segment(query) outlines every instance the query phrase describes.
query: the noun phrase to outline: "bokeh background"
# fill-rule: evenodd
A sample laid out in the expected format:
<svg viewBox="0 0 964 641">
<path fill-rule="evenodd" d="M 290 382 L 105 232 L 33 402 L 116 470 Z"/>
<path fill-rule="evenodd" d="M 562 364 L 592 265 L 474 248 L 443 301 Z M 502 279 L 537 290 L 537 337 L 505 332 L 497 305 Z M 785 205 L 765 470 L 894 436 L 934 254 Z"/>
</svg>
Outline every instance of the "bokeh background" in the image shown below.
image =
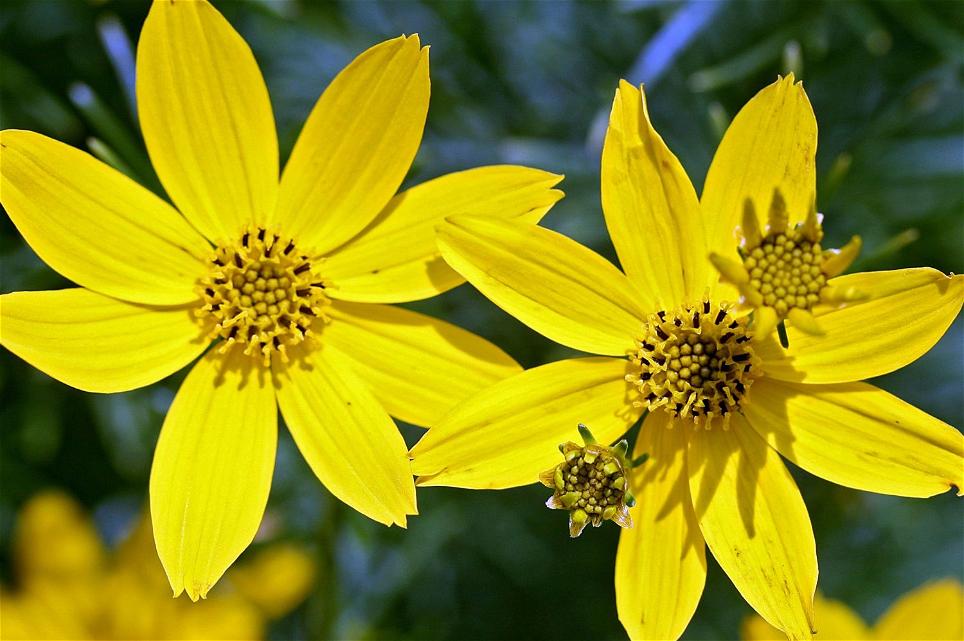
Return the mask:
<svg viewBox="0 0 964 641">
<path fill-rule="evenodd" d="M 267 80 L 285 158 L 312 104 L 337 71 L 368 46 L 398 34 L 418 32 L 431 47 L 432 98 L 425 138 L 407 185 L 455 170 L 491 163 L 521 163 L 565 174 L 565 198 L 543 222 L 616 259 L 603 225 L 598 193 L 599 156 L 606 118 L 618 78 L 647 83 L 652 119 L 699 187 L 729 118 L 758 90 L 789 70 L 803 80 L 819 121 L 818 206 L 826 216 L 827 245 L 839 246 L 857 232 L 866 247 L 854 270 L 930 265 L 944 271 L 964 272 L 964 87 L 964 2 L 678 1 L 638 0 L 587 2 L 234 0 L 215 3 L 251 45 Z M 491 493 L 432 487 L 419 492 L 420 515 L 404 530 L 377 525 L 335 501 L 315 479 L 283 429 L 266 521 L 253 551 L 280 540 L 303 546 L 316 559 L 318 583 L 308 601 L 268 629 L 272 639 L 622 639 L 611 582 L 618 529 L 610 524 L 569 541 L 564 515 L 543 508 L 546 492 L 540 485 Z M 42 489 L 61 488 L 84 504 L 107 542 L 121 541 L 144 503 L 152 453 L 161 421 L 184 372 L 146 389 L 110 396 L 84 394 L 54 381 L 4 351 L 0 356 L 0 574 L 6 586 L 16 586 L 11 536 L 19 507 Z M 28 128 L 92 151 L 162 194 L 146 158 L 135 115 L 133 50 L 149 4 L 141 1 L 4 0 L 0 10 L 0 118 L 2 128 Z M 837 487 L 794 468 L 814 524 L 820 560 L 820 589 L 873 620 L 900 594 L 931 578 L 962 575 L 964 530 L 958 499 L 949 494 L 925 501 L 878 496 Z M 917 363 L 874 382 L 955 426 L 962 426 L 962 323 L 959 319 L 939 344 Z M 497 309 L 467 285 L 412 308 L 448 319 L 498 343 L 527 367 L 570 355 Z M 685 639 L 733 639 L 749 608 L 712 560 L 704 597 Z M 0 222 L 1 291 L 61 288 L 69 284 L 40 262 L 4 216 Z M 421 430 L 402 426 L 411 445 Z"/>
</svg>

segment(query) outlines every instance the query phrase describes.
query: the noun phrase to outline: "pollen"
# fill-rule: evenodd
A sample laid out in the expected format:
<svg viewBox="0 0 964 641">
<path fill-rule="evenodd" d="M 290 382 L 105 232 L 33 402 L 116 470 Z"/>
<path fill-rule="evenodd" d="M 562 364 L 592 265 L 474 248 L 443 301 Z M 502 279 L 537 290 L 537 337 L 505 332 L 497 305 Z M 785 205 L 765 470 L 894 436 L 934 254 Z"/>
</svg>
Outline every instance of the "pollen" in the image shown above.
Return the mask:
<svg viewBox="0 0 964 641">
<path fill-rule="evenodd" d="M 625 440 L 613 447 L 604 446 L 596 442 L 588 428 L 580 424 L 579 429 L 585 441 L 583 447 L 571 441 L 558 446 L 565 460 L 555 467 L 541 474 L 540 482 L 553 489 L 553 494 L 545 504 L 551 509 L 564 509 L 570 512 L 569 530 L 572 538 L 578 537 L 589 522 L 595 527 L 610 519 L 622 527 L 629 527 L 633 524 L 627 508 L 635 504 L 628 490 L 627 471 L 629 465 L 625 457 L 627 445 Z"/>
<path fill-rule="evenodd" d="M 818 304 L 836 305 L 862 299 L 864 294 L 850 289 L 843 291 L 830 285 L 829 280 L 843 272 L 855 259 L 861 247 L 860 237 L 856 236 L 840 250 L 822 248 L 823 232 L 820 217 L 812 205 L 804 222 L 791 226 L 785 201 L 779 191 L 774 190 L 765 231 L 761 229 L 752 201 L 745 201 L 742 223 L 738 231 L 741 238 L 738 261 L 714 253 L 709 258 L 725 280 L 737 287 L 741 295 L 741 307 L 757 310 L 755 325 L 757 337 L 762 338 L 786 318 L 799 329 L 812 334 L 823 333 L 812 311 Z"/>
<path fill-rule="evenodd" d="M 212 339 L 222 338 L 222 353 L 236 345 L 241 346 L 246 354 L 259 359 L 267 367 L 275 354 L 285 363 L 288 359 L 287 349 L 312 338 L 312 326 L 317 321 L 327 322 L 326 309 L 331 303 L 325 291 L 325 283 L 317 271 L 318 262 L 299 252 L 294 241 L 262 228 L 252 228 L 244 231 L 236 243 L 218 247 L 210 258 L 210 272 L 198 282 L 203 305 L 197 312 L 202 319 L 213 321 Z"/>
<path fill-rule="evenodd" d="M 759 361 L 754 354 L 746 318 L 735 318 L 728 305 L 718 305 L 706 300 L 694 306 L 684 305 L 673 311 L 661 311 L 649 316 L 637 341 L 637 348 L 629 358 L 637 371 L 626 375 L 626 380 L 637 387 L 640 400 L 634 401 L 634 405 L 652 411 L 662 408 L 675 418 L 689 419 L 709 430 L 715 422 L 727 430 L 732 413 L 739 410 L 753 381 L 760 373 Z"/>
</svg>

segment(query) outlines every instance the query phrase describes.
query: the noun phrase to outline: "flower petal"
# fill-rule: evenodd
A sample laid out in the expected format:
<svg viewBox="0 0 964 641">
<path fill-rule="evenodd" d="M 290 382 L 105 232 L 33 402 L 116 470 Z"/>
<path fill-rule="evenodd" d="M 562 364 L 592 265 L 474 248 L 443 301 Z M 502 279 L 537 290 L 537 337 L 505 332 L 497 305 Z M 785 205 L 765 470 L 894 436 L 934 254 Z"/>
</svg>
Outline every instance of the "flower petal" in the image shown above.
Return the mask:
<svg viewBox="0 0 964 641">
<path fill-rule="evenodd" d="M 296 143 L 282 176 L 277 215 L 286 232 L 296 238 L 300 247 L 306 247 L 322 255 L 353 237 L 370 223 L 392 198 L 410 167 L 420 144 L 428 108 L 430 90 L 428 48 L 422 48 L 417 35 L 395 38 L 372 47 L 360 55 L 335 78 L 316 103 Z"/>
<path fill-rule="evenodd" d="M 446 291 L 465 281 L 444 262 L 436 244 L 435 227 L 445 216 L 467 214 L 523 219 L 535 223 L 563 196 L 561 191 L 551 189 L 563 177 L 527 167 L 503 165 L 476 168 L 446 175 L 416 186 L 397 195 L 363 232 L 326 259 L 324 267 L 326 276 L 336 285 L 330 292 L 332 297 L 359 302 L 404 302 L 427 298 Z"/>
<path fill-rule="evenodd" d="M 929 583 L 903 596 L 888 609 L 878 621 L 874 629 L 874 638 L 887 641 L 912 640 L 939 640 L 954 641 L 964 638 L 964 592 L 959 581 L 952 579 L 945 579 Z"/>
<path fill-rule="evenodd" d="M 356 374 L 363 379 L 388 412 L 399 419 L 422 426 L 433 425 L 456 403 L 509 376 L 521 372 L 521 367 L 503 351 L 488 341 L 456 326 L 428 316 L 392 306 L 336 302 L 329 311 L 333 321 L 322 329 L 324 343 L 333 345 L 349 360 Z"/>
<path fill-rule="evenodd" d="M 143 187 L 86 153 L 45 136 L 30 131 L 6 130 L 0 133 L 2 159 L 0 166 L 0 201 L 19 231 L 42 260 L 66 277 L 94 291 L 133 302 L 162 305 L 184 304 L 196 300 L 195 282 L 206 270 L 203 260 L 211 247 L 175 210 Z"/>
<path fill-rule="evenodd" d="M 642 289 L 651 292 L 660 309 L 672 309 L 681 303 L 699 301 L 708 287 L 714 288 L 719 279 L 708 264 L 699 203 L 694 189 L 681 164 L 656 131 L 650 121 L 644 92 L 621 80 L 615 98 L 602 154 L 601 173 L 602 204 L 607 226 L 624 271 Z"/>
<path fill-rule="evenodd" d="M 492 301 L 533 329 L 555 341 L 575 349 L 599 354 L 623 356 L 633 348 L 635 335 L 640 331 L 647 312 L 640 295 L 626 277 L 610 263 L 594 252 L 559 233 L 527 223 L 474 217 L 456 217 L 438 226 L 438 242 L 443 256 L 448 263 Z"/>
<path fill-rule="evenodd" d="M 176 597 L 185 590 L 193 601 L 202 598 L 254 538 L 265 510 L 273 472 L 277 439 L 277 411 L 269 376 L 252 358 L 235 349 L 221 356 L 215 348 L 194 366 L 175 397 L 163 425 L 155 452 L 150 481 L 151 516 L 158 553 Z"/>
<path fill-rule="evenodd" d="M 910 497 L 927 497 L 947 491 L 952 485 L 964 492 L 964 436 L 956 429 L 886 392 L 866 383 L 852 383 L 833 385 L 800 385 L 764 379 L 756 382 L 751 391 L 745 411 L 747 418 L 760 435 L 784 456 L 809 472 L 838 484 L 867 491 Z"/>
<path fill-rule="evenodd" d="M 578 438 L 578 423 L 587 423 L 600 443 L 612 443 L 637 420 L 641 411 L 631 405 L 632 388 L 624 379 L 627 362 L 619 359 L 594 357 L 560 361 L 525 371 L 492 386 L 459 405 L 433 427 L 411 450 L 414 474 L 420 476 L 419 485 L 432 486 L 441 485 L 479 489 L 500 489 L 538 482 L 540 472 L 560 462 L 558 444 Z"/>
<path fill-rule="evenodd" d="M 154 308 L 130 304 L 80 288 L 54 291 L 16 292 L 0 296 L 0 344 L 41 371 L 70 386 L 89 392 L 117 392 L 130 390 L 153 383 L 184 367 L 202 353 L 209 343 L 191 308 Z"/>
<path fill-rule="evenodd" d="M 816 309 L 815 318 L 826 334 L 815 336 L 788 326 L 789 349 L 783 350 L 773 342 L 759 349 L 767 376 L 783 380 L 810 383 L 837 383 L 857 381 L 892 372 L 914 361 L 925 353 L 941 338 L 958 314 L 964 301 L 964 275 L 948 276 L 929 267 L 889 271 L 858 273 L 833 279 L 830 284 L 843 288 L 856 288 L 871 295 L 871 300 L 838 309 Z"/>
<path fill-rule="evenodd" d="M 819 639 L 857 641 L 872 638 L 871 631 L 857 613 L 844 603 L 824 598 L 817 592 L 814 601 L 814 607 Z M 786 641 L 786 635 L 770 625 L 758 615 L 752 615 L 745 618 L 741 627 L 741 637 L 743 641 Z"/>
<path fill-rule="evenodd" d="M 737 241 L 735 231 L 741 220 L 747 198 L 753 203 L 756 213 L 769 211 L 775 188 L 779 190 L 786 203 L 790 224 L 803 221 L 812 207 L 816 192 L 815 159 L 817 144 L 817 124 L 812 108 L 801 83 L 794 83 L 794 75 L 790 74 L 763 89 L 740 110 L 725 133 L 708 171 L 701 199 L 701 206 L 707 231 L 707 249 L 736 259 Z"/>
<path fill-rule="evenodd" d="M 405 528 L 407 515 L 417 514 L 414 483 L 404 441 L 395 424 L 369 389 L 352 371 L 352 363 L 332 345 L 321 348 L 294 359 L 290 365 L 275 371 L 275 382 L 280 408 L 295 442 L 316 475 L 332 494 L 366 516 L 386 525 L 397 524 Z"/>
<path fill-rule="evenodd" d="M 631 489 L 638 505 L 632 512 L 634 527 L 621 531 L 616 558 L 615 582 L 617 607 L 620 620 L 631 639 L 679 639 L 694 613 L 704 588 L 706 573 L 705 545 L 692 506 L 686 472 L 686 434 L 680 425 L 670 430 L 669 415 L 662 410 L 647 415 L 635 447 L 634 458 L 647 453 L 650 458 L 630 475 Z"/>
<path fill-rule="evenodd" d="M 270 219 L 277 199 L 279 162 L 275 125 L 267 89 L 255 58 L 244 40 L 208 1 L 154 1 L 142 30 L 138 45 L 136 92 L 142 130 L 152 163 L 169 196 L 185 216 L 212 241 L 236 240 L 244 224 L 266 224 Z"/>
<path fill-rule="evenodd" d="M 790 639 L 810 639 L 814 629 L 813 597 L 817 579 L 817 562 L 814 538 L 808 513 L 795 483 L 775 451 L 766 445 L 738 413 L 729 429 L 694 430 L 690 432 L 687 462 L 690 488 L 702 532 L 713 555 L 749 604 L 771 624 L 783 630 Z"/>
</svg>

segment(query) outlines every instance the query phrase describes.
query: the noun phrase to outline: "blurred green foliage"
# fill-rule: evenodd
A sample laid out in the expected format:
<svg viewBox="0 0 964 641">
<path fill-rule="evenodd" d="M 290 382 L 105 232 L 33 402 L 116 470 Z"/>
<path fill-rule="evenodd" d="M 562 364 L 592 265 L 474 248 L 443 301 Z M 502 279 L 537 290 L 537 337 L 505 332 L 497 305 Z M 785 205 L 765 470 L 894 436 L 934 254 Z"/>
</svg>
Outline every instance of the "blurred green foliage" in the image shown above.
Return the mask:
<svg viewBox="0 0 964 641">
<path fill-rule="evenodd" d="M 793 70 L 804 82 L 820 123 L 818 203 L 831 247 L 860 232 L 866 243 L 857 270 L 929 265 L 945 271 L 964 271 L 964 85 L 964 2 L 672 1 L 577 2 L 240 0 L 215 3 L 255 50 L 271 94 L 284 158 L 317 96 L 338 70 L 369 45 L 401 33 L 418 32 L 431 47 L 433 94 L 425 140 L 408 182 L 418 182 L 452 170 L 499 162 L 527 164 L 566 174 L 566 197 L 544 222 L 615 259 L 601 216 L 598 192 L 598 162 L 605 120 L 618 78 L 647 83 L 652 119 L 699 186 L 726 124 L 743 103 L 780 73 Z M 570 542 L 563 515 L 546 510 L 541 486 L 487 493 L 433 487 L 419 493 L 420 512 L 407 531 L 380 527 L 330 498 L 283 433 L 263 539 L 301 540 L 316 552 L 324 579 L 312 599 L 272 630 L 272 638 L 515 639 L 621 639 L 611 586 L 617 529 L 605 526 Z M 160 192 L 140 139 L 133 98 L 134 46 L 149 3 L 129 1 L 6 0 L 0 8 L 0 126 L 28 128 L 87 149 Z M 10 579 L 9 536 L 17 506 L 42 487 L 62 487 L 89 506 L 108 540 L 116 540 L 144 500 L 155 436 L 183 373 L 150 388 L 112 396 L 89 395 L 67 388 L 4 352 L 0 356 L 0 570 Z M 877 496 L 839 488 L 793 468 L 813 518 L 821 564 L 820 589 L 873 619 L 900 594 L 930 578 L 962 573 L 964 531 L 958 506 L 949 494 L 926 501 Z M 937 346 L 917 363 L 875 382 L 956 426 L 962 424 L 962 324 L 959 320 Z M 507 316 L 466 285 L 448 294 L 413 307 L 462 325 L 500 344 L 527 367 L 557 359 L 567 353 Z M 704 598 L 685 638 L 733 639 L 748 607 L 712 560 Z M 0 223 L 1 291 L 63 287 L 68 284 L 38 260 L 5 216 Z M 421 430 L 402 426 L 411 444 Z"/>
</svg>

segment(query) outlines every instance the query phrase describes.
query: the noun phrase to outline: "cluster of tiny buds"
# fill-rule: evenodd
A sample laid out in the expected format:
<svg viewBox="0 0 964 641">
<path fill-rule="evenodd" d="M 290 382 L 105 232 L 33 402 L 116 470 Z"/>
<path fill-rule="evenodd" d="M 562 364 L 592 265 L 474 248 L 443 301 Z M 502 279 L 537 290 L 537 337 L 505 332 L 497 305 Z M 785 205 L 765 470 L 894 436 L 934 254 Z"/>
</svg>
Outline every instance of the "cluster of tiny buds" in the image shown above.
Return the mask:
<svg viewBox="0 0 964 641">
<path fill-rule="evenodd" d="M 539 478 L 543 484 L 553 489 L 553 494 L 545 504 L 551 509 L 564 509 L 570 512 L 569 525 L 571 537 L 578 537 L 589 523 L 598 528 L 605 520 L 611 520 L 622 527 L 630 527 L 632 523 L 628 510 L 635 502 L 628 488 L 627 472 L 631 467 L 626 458 L 628 444 L 624 439 L 611 448 L 597 443 L 588 427 L 580 423 L 579 430 L 585 444 L 581 446 L 571 441 L 558 446 L 565 460 L 553 468 L 542 473 Z"/>
<path fill-rule="evenodd" d="M 278 354 L 282 361 L 288 361 L 287 347 L 299 344 L 311 338 L 313 325 L 318 321 L 327 322 L 325 311 L 330 302 L 325 292 L 325 285 L 308 256 L 297 252 L 294 242 L 260 227 L 242 232 L 239 243 L 217 247 L 211 259 L 211 271 L 198 283 L 204 305 L 197 311 L 200 317 L 213 320 L 212 338 L 222 338 L 222 354 L 236 344 L 244 345 L 244 353 L 261 359 L 266 367 L 274 354 Z"/>
<path fill-rule="evenodd" d="M 682 306 L 672 311 L 659 311 L 646 320 L 635 351 L 629 357 L 636 371 L 626 374 L 626 380 L 636 386 L 641 399 L 633 403 L 650 411 L 662 408 L 676 418 L 691 420 L 709 430 L 714 419 L 720 419 L 725 430 L 733 412 L 737 411 L 758 371 L 746 319 L 732 317 L 726 304 L 716 304 L 706 299 L 699 304 Z"/>
</svg>

